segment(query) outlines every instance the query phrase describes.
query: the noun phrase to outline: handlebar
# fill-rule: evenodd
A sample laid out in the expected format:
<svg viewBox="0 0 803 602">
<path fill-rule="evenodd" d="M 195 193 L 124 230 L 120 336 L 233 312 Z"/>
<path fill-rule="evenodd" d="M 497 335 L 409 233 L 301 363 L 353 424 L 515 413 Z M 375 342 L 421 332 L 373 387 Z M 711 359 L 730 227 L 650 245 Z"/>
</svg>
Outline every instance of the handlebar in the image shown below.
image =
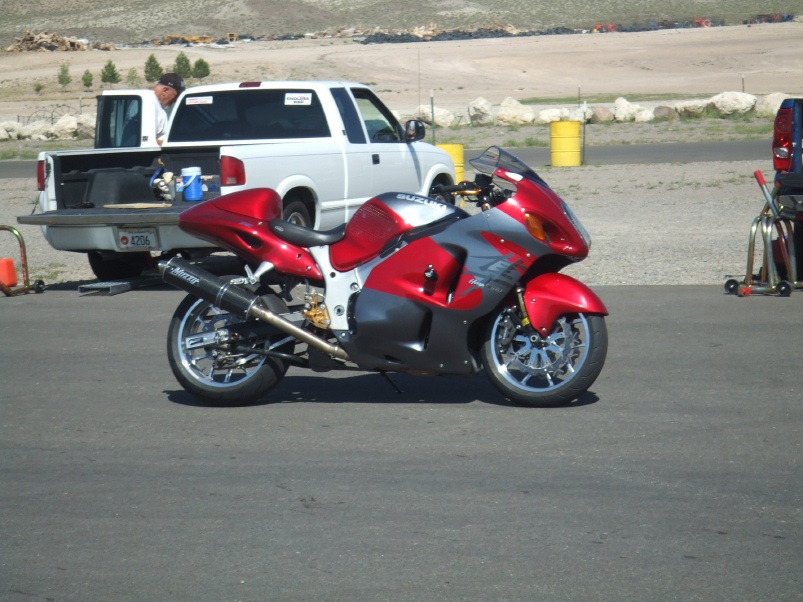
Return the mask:
<svg viewBox="0 0 803 602">
<path fill-rule="evenodd" d="M 456 193 L 465 195 L 468 194 L 475 194 L 481 191 L 474 182 L 464 181 L 454 185 L 446 185 L 438 184 L 432 187 L 432 192 L 439 193 Z"/>
</svg>

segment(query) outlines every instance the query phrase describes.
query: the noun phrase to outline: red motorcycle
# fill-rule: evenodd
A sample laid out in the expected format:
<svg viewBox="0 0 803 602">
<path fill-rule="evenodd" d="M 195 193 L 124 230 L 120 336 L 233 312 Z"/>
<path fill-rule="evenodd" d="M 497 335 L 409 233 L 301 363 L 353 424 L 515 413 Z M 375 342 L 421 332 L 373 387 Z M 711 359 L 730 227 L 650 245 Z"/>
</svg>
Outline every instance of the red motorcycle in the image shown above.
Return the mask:
<svg viewBox="0 0 803 602">
<path fill-rule="evenodd" d="M 255 403 L 280 382 L 290 365 L 318 371 L 351 370 L 424 375 L 470 375 L 484 369 L 494 386 L 508 399 L 531 406 L 559 406 L 570 402 L 591 387 L 603 367 L 607 351 L 606 307 L 597 295 L 580 282 L 558 271 L 588 256 L 590 237 L 566 203 L 530 168 L 512 154 L 493 146 L 470 163 L 477 174 L 474 181 L 441 188 L 441 197 L 472 199 L 481 210 L 472 214 L 451 203 L 407 193 L 384 193 L 365 202 L 344 226 L 321 232 L 282 220 L 282 199 L 271 189 L 246 190 L 203 202 L 180 214 L 180 228 L 235 254 L 245 265 L 245 275 L 221 278 L 177 256 L 159 264 L 164 281 L 190 293 L 175 310 L 168 333 L 168 356 L 172 371 L 184 389 L 209 405 L 231 406 Z"/>
</svg>

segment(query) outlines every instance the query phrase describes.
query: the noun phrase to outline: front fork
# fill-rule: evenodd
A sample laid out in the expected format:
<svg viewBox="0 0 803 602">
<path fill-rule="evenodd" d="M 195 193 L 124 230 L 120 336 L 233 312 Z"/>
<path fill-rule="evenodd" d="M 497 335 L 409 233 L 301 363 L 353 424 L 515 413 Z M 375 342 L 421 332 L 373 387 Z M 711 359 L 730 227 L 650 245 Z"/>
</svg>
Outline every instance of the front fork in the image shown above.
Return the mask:
<svg viewBox="0 0 803 602">
<path fill-rule="evenodd" d="M 521 318 L 521 322 L 523 327 L 531 327 L 531 322 L 528 316 L 527 308 L 525 302 L 524 297 L 524 293 L 525 289 L 520 285 L 516 287 L 516 295 L 519 307 Z"/>
</svg>

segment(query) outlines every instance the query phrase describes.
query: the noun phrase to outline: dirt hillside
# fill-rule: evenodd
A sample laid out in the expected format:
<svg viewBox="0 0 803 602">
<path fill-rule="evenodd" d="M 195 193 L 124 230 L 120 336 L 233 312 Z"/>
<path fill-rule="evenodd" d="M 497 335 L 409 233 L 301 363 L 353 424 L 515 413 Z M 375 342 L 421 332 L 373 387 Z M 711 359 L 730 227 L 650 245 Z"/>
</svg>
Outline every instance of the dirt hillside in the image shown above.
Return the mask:
<svg viewBox="0 0 803 602">
<path fill-rule="evenodd" d="M 0 121 L 25 115 L 40 107 L 63 103 L 92 105 L 100 80 L 100 70 L 111 59 L 123 77 L 133 67 L 141 73 L 146 60 L 152 52 L 163 67 L 170 66 L 181 51 L 193 62 L 201 57 L 209 63 L 212 73 L 207 82 L 271 79 L 340 79 L 368 83 L 396 110 L 403 113 L 428 103 L 431 92 L 437 106 L 463 111 L 468 102 L 480 96 L 497 105 L 508 96 L 518 99 L 596 97 L 641 94 L 659 94 L 703 97 L 725 91 L 744 91 L 755 94 L 778 92 L 803 95 L 803 53 L 799 52 L 803 33 L 803 22 L 632 33 L 612 33 L 446 42 L 364 45 L 348 39 L 239 43 L 227 48 L 204 46 L 167 46 L 109 51 L 3 53 L 0 60 Z M 62 92 L 57 82 L 58 68 L 66 61 L 74 81 Z M 95 88 L 85 93 L 79 80 L 86 69 L 95 75 Z M 46 87 L 40 96 L 32 90 L 37 81 Z"/>
</svg>

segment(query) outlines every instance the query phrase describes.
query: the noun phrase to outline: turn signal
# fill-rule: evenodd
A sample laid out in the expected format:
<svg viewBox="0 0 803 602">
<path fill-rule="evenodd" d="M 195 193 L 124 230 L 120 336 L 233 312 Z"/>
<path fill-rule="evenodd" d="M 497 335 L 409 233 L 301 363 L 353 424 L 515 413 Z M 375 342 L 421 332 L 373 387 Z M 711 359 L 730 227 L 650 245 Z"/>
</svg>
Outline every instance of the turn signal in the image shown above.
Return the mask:
<svg viewBox="0 0 803 602">
<path fill-rule="evenodd" d="M 548 237 L 540 221 L 537 216 L 531 213 L 525 213 L 524 216 L 527 229 L 530 234 L 536 239 L 544 243 L 548 243 Z"/>
</svg>

